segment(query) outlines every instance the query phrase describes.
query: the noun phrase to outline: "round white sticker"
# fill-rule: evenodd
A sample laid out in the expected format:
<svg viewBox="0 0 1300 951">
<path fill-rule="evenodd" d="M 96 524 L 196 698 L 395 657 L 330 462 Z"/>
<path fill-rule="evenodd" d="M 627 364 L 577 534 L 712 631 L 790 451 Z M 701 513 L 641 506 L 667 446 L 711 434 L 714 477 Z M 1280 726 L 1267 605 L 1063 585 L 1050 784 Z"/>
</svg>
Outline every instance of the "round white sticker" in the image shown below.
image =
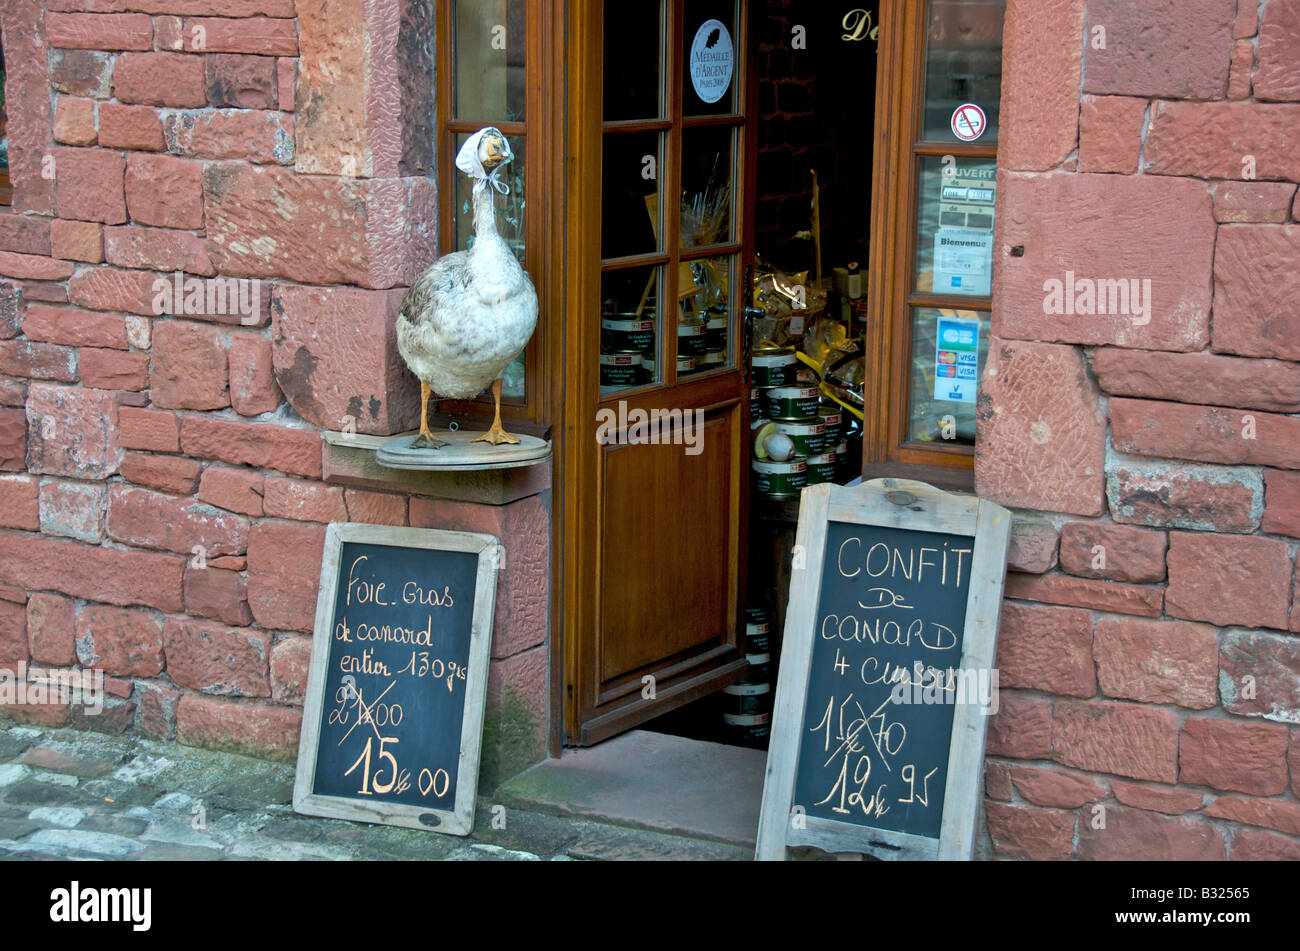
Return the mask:
<svg viewBox="0 0 1300 951">
<path fill-rule="evenodd" d="M 966 103 L 957 107 L 951 118 L 951 129 L 955 136 L 963 141 L 973 141 L 979 139 L 983 134 L 987 126 L 986 114 L 980 106 L 972 103 Z"/>
<path fill-rule="evenodd" d="M 731 36 L 725 24 L 716 19 L 709 19 L 700 26 L 691 45 L 689 64 L 693 89 L 704 103 L 715 103 L 722 99 L 730 86 L 734 65 L 734 50 Z"/>
</svg>

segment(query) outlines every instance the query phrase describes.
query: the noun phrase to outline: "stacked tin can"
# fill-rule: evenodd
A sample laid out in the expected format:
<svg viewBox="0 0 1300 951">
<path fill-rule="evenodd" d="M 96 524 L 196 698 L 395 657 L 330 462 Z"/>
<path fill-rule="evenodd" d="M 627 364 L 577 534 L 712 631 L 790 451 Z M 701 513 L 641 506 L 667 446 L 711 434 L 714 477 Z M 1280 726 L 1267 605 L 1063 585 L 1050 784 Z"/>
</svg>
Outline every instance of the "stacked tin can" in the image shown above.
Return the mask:
<svg viewBox="0 0 1300 951">
<path fill-rule="evenodd" d="M 724 706 L 723 721 L 733 740 L 744 745 L 764 746 L 769 738 L 773 701 L 771 619 L 768 610 L 760 607 L 746 607 L 745 655 L 749 665 L 739 682 L 723 689 Z"/>
<path fill-rule="evenodd" d="M 843 471 L 842 464 L 847 452 L 847 445 L 843 439 L 844 428 L 842 410 L 840 406 L 832 400 L 823 397 L 819 400 L 817 415 L 824 425 L 824 440 L 822 453 L 808 460 L 809 474 L 808 485 L 829 482 L 837 482 Z"/>
<path fill-rule="evenodd" d="M 771 394 L 776 391 L 796 389 L 797 359 L 792 349 L 773 347 L 758 347 L 752 354 L 751 420 L 753 432 L 758 435 L 771 420 Z M 755 475 L 755 487 L 757 492 L 765 497 L 778 500 L 796 498 L 808 483 L 807 455 L 801 456 L 796 449 L 795 457 L 785 460 L 753 459 L 752 465 Z"/>
<path fill-rule="evenodd" d="M 654 379 L 655 342 L 655 323 L 652 317 L 630 313 L 615 313 L 606 311 L 602 316 L 601 329 L 600 385 L 604 386 L 625 387 L 641 385 Z"/>
</svg>

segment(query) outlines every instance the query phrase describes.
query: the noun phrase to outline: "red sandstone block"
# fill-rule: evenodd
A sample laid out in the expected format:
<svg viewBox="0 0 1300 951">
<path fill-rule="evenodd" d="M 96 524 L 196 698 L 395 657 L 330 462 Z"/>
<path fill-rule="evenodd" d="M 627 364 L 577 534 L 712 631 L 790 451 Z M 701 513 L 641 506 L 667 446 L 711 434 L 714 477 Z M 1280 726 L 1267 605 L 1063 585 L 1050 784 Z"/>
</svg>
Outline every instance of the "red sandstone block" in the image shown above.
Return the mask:
<svg viewBox="0 0 1300 951">
<path fill-rule="evenodd" d="M 1300 796 L 1300 728 L 1292 731 L 1290 751 L 1288 756 L 1291 776 L 1292 793 Z"/>
<path fill-rule="evenodd" d="M 1055 704 L 1053 721 L 1052 758 L 1063 764 L 1090 771 L 1108 773 L 1172 784 L 1178 780 L 1179 724 L 1177 716 L 1170 711 L 1137 704 L 1060 701 Z"/>
<path fill-rule="evenodd" d="M 1204 797 L 1202 793 L 1173 787 L 1151 785 L 1113 780 L 1110 785 L 1112 792 L 1117 800 L 1124 805 L 1155 812 L 1160 812 L 1171 815 L 1178 815 L 1202 809 Z"/>
<path fill-rule="evenodd" d="M 1212 405 L 1244 407 L 1288 413 L 1300 412 L 1300 366 L 1279 360 L 1249 359 L 1205 353 L 1187 354 L 1132 350 L 1121 348 L 1100 348 L 1094 354 L 1093 367 L 1102 389 L 1116 395 Z"/>
<path fill-rule="evenodd" d="M 219 409 L 230 405 L 227 369 L 227 353 L 218 328 L 182 321 L 165 321 L 154 327 L 150 375 L 152 400 L 157 407 L 177 409 Z"/>
<path fill-rule="evenodd" d="M 1053 709 L 1051 703 L 1019 694 L 1002 691 L 999 696 L 1000 704 L 999 712 L 989 720 L 985 755 L 1027 759 L 1041 759 L 1049 756 L 1052 744 L 1052 731 Z"/>
<path fill-rule="evenodd" d="M 1004 597 L 1141 616 L 1160 617 L 1163 601 L 1163 592 L 1159 587 L 1131 585 L 1114 582 L 1075 578 L 1061 574 L 1035 576 L 1010 571 L 1006 577 Z"/>
<path fill-rule="evenodd" d="M 264 498 L 265 514 L 269 516 L 301 521 L 331 522 L 348 520 L 348 513 L 344 501 L 342 488 L 304 480 L 275 477 L 267 477 L 264 486 Z"/>
<path fill-rule="evenodd" d="M 65 50 L 56 48 L 49 51 L 49 82 L 51 87 L 61 93 L 80 96 L 89 96 L 102 101 L 111 97 L 114 56 L 108 53 L 77 50 Z"/>
<path fill-rule="evenodd" d="M 277 642 L 273 648 L 270 663 L 272 696 L 277 703 L 302 706 L 304 699 L 310 665 L 311 639 L 304 637 L 285 637 Z"/>
<path fill-rule="evenodd" d="M 116 472 L 121 454 L 117 426 L 117 407 L 113 394 L 108 391 L 69 388 L 34 382 L 30 387 L 26 409 L 29 427 L 28 444 L 28 469 L 33 472 L 85 479 L 104 479 Z"/>
<path fill-rule="evenodd" d="M 1222 223 L 1283 223 L 1288 220 L 1297 189 L 1295 184 L 1289 183 L 1246 181 L 1237 182 L 1219 182 L 1215 187 L 1214 202 L 1216 220 Z"/>
<path fill-rule="evenodd" d="M 0 475 L 0 528 L 7 528 L 34 531 L 39 531 L 39 480 L 26 475 Z"/>
<path fill-rule="evenodd" d="M 127 346 L 125 319 L 119 315 L 99 313 L 70 308 L 31 304 L 28 308 L 27 317 L 22 330 L 29 339 L 72 346 L 109 348 L 125 350 Z"/>
<path fill-rule="evenodd" d="M 203 557 L 243 553 L 248 542 L 249 524 L 247 519 L 189 500 L 176 499 L 151 491 L 116 485 L 111 488 L 107 528 L 109 537 L 121 543 L 139 547 L 173 551 L 188 555 L 197 547 L 201 548 Z"/>
<path fill-rule="evenodd" d="M 68 667 L 77 662 L 75 646 L 75 603 L 73 599 L 54 594 L 37 592 L 31 595 L 27 603 L 27 631 L 33 661 L 57 667 Z"/>
<path fill-rule="evenodd" d="M 22 471 L 26 469 L 27 429 L 26 415 L 24 409 L 20 407 L 11 409 L 0 409 L 0 471 Z M 26 393 L 22 391 L 22 401 L 25 406 Z M 0 345 L 0 357 L 2 357 L 3 345 Z"/>
<path fill-rule="evenodd" d="M 1034 805 L 1061 808 L 1075 808 L 1104 799 L 1108 794 L 1107 782 L 1091 777 L 1054 768 L 1011 766 L 1011 780 L 1021 797 Z"/>
<path fill-rule="evenodd" d="M 55 141 L 68 145 L 81 146 L 90 146 L 96 144 L 97 138 L 95 119 L 95 104 L 93 100 L 68 97 L 59 97 L 56 107 L 53 131 Z"/>
<path fill-rule="evenodd" d="M 74 265 L 46 257 L 4 251 L 0 251 L 0 273 L 12 278 L 48 281 L 61 281 L 72 275 Z"/>
<path fill-rule="evenodd" d="M 1260 0 L 1238 0 L 1236 18 L 1234 22 L 1234 38 L 1241 39 L 1255 36 L 1258 31 L 1259 19 L 1258 15 Z"/>
<path fill-rule="evenodd" d="M 148 50 L 152 49 L 153 29 L 150 17 L 144 14 L 128 13 L 112 13 L 104 14 L 47 12 L 44 22 L 47 42 L 53 47 L 72 49 L 101 50 Z"/>
<path fill-rule="evenodd" d="M 9 718 L 20 724 L 53 728 L 68 725 L 70 717 L 69 704 L 36 704 L 0 703 L 0 710 Z"/>
<path fill-rule="evenodd" d="M 22 340 L 0 341 L 0 373 L 37 380 L 49 380 L 68 383 L 77 381 L 76 350 L 66 347 Z"/>
<path fill-rule="evenodd" d="M 1265 470 L 1266 486 L 1265 511 L 1261 526 L 1263 532 L 1300 538 L 1300 473 L 1271 470 Z"/>
<path fill-rule="evenodd" d="M 1215 288 L 1213 350 L 1251 356 L 1273 357 L 1286 360 L 1300 360 L 1300 343 L 1295 332 L 1294 318 L 1289 322 L 1280 316 L 1291 311 L 1294 305 L 1296 275 L 1300 270 L 1300 225 L 1233 225 L 1220 228 L 1214 266 Z"/>
<path fill-rule="evenodd" d="M 316 524 L 263 521 L 252 528 L 248 545 L 248 591 L 249 603 L 258 625 L 264 628 L 310 632 L 313 628 L 319 578 L 319 565 L 323 551 L 325 527 Z"/>
<path fill-rule="evenodd" d="M 186 232 L 149 228 L 118 227 L 106 229 L 104 234 L 105 254 L 108 263 L 122 267 L 151 269 L 162 271 L 184 271 L 199 275 L 209 276 L 215 273 L 209 260 L 204 243 L 200 238 Z"/>
<path fill-rule="evenodd" d="M 186 416 L 183 422 L 181 435 L 183 452 L 195 457 L 276 469 L 287 474 L 319 478 L 321 473 L 321 443 L 319 435 L 313 430 L 297 429 L 277 425 L 226 421 L 198 416 Z"/>
<path fill-rule="evenodd" d="M 1063 527 L 1061 535 L 1060 559 L 1063 570 L 1080 577 L 1099 578 L 1138 583 L 1162 581 L 1165 576 L 1165 553 L 1168 538 L 1161 532 L 1101 522 L 1070 522 Z"/>
<path fill-rule="evenodd" d="M 1250 98 L 1255 58 L 1254 42 L 1250 40 L 1237 40 L 1234 46 L 1230 67 L 1227 98 L 1235 102 Z"/>
<path fill-rule="evenodd" d="M 1098 406 L 1099 395 L 1076 349 L 1048 344 L 995 340 L 990 350 L 981 400 L 975 466 L 976 488 L 981 495 L 1010 506 L 1085 515 L 1100 515 L 1103 509 L 1105 424 Z"/>
<path fill-rule="evenodd" d="M 204 747 L 287 761 L 291 761 L 296 757 L 301 723 L 301 711 L 274 706 L 213 699 L 194 694 L 182 695 L 176 710 L 177 740 L 184 745 Z"/>
<path fill-rule="evenodd" d="M 147 106 L 126 105 L 115 103 L 103 103 L 99 109 L 98 141 L 102 146 L 137 151 L 162 151 L 164 147 L 161 120 L 157 111 Z"/>
<path fill-rule="evenodd" d="M 1296 63 L 1300 61 L 1300 30 L 1296 27 L 1300 19 L 1300 5 L 1294 0 L 1277 0 L 1264 6 L 1259 28 L 1258 41 L 1259 67 L 1254 76 L 1254 89 L 1257 100 L 1274 100 L 1293 101 L 1300 100 L 1300 77 L 1296 73 Z"/>
<path fill-rule="evenodd" d="M 999 166 L 1019 170 L 1045 170 L 1059 166 L 1075 148 L 1078 135 L 1079 94 L 1082 66 L 1082 47 L 1079 41 L 1084 29 L 1084 6 L 1083 0 L 1060 0 L 1031 7 L 1011 5 L 1006 10 L 1003 51 L 1004 70 L 1001 96 L 1004 121 L 1000 130 Z"/>
<path fill-rule="evenodd" d="M 205 101 L 205 94 L 202 57 L 182 53 L 160 52 L 123 53 L 117 60 L 114 73 L 114 94 L 119 101 L 146 105 L 190 108 L 202 106 Z"/>
<path fill-rule="evenodd" d="M 1248 533 L 1257 530 L 1263 503 L 1263 482 L 1257 469 L 1202 465 L 1179 465 L 1166 462 L 1116 461 L 1107 473 L 1107 493 L 1113 519 L 1117 522 L 1218 532 Z"/>
<path fill-rule="evenodd" d="M 50 222 L 50 236 L 51 250 L 54 257 L 69 260 L 93 263 L 103 262 L 102 225 L 98 223 L 56 219 Z"/>
<path fill-rule="evenodd" d="M 198 498 L 208 504 L 247 515 L 259 517 L 264 514 L 263 498 L 263 485 L 265 478 L 261 473 L 246 469 L 239 469 L 222 466 L 209 466 L 203 471 L 198 492 Z"/>
<path fill-rule="evenodd" d="M 0 380 L 0 407 L 25 407 L 27 388 L 27 381 L 19 380 Z M 4 424 L 0 422 L 0 445 L 4 444 L 6 436 Z M 0 420 L 5 418 L 2 410 L 0 410 Z M 25 416 L 22 424 L 25 431 Z M 0 470 L 4 466 L 0 464 Z"/>
<path fill-rule="evenodd" d="M 209 53 L 239 53 L 296 56 L 298 52 L 298 38 L 297 25 L 293 19 L 275 19 L 259 17 L 232 18 L 218 17 L 199 17 L 185 20 L 183 31 L 188 49 L 200 49 Z M 199 47 L 197 39 L 201 34 L 203 46 Z"/>
<path fill-rule="evenodd" d="M 255 163 L 293 164 L 294 157 L 292 117 L 278 112 L 239 110 L 209 110 L 178 112 L 168 115 L 163 126 L 169 153 L 183 156 L 216 159 L 240 159 Z"/>
<path fill-rule="evenodd" d="M 156 677 L 163 669 L 162 623 L 152 612 L 136 609 L 128 609 L 95 604 L 84 607 L 78 614 L 76 624 L 76 644 L 79 661 L 85 668 L 99 668 L 112 675 L 123 676 Z"/>
<path fill-rule="evenodd" d="M 1106 48 L 1088 48 L 1083 91 L 1151 97 L 1205 99 L 1222 98 L 1226 91 L 1228 67 L 1237 12 L 1237 0 L 1154 0 L 1136 5 L 1120 0 L 1088 0 L 1089 23 L 1105 25 L 1107 34 Z"/>
<path fill-rule="evenodd" d="M 22 282 L 22 297 L 27 301 L 32 301 L 52 303 L 67 303 L 66 285 L 57 281 L 44 281 L 29 279 Z"/>
<path fill-rule="evenodd" d="M 1246 630 L 1224 631 L 1219 659 L 1219 685 L 1224 709 L 1239 715 L 1254 716 L 1287 722 L 1300 722 L 1300 639 L 1288 635 Z"/>
<path fill-rule="evenodd" d="M 248 628 L 231 628 L 213 621 L 168 618 L 162 631 L 168 673 L 178 685 L 206 693 L 242 697 L 270 697 L 269 662 L 270 644 L 268 635 Z"/>
<path fill-rule="evenodd" d="M 1270 832 L 1248 829 L 1241 829 L 1234 832 L 1231 859 L 1242 861 L 1300 861 L 1300 841 Z"/>
<path fill-rule="evenodd" d="M 1166 596 L 1166 609 L 1171 616 L 1209 622 L 1213 624 L 1286 629 L 1292 567 L 1286 542 L 1254 536 L 1207 535 L 1199 533 L 1172 532 L 1168 557 L 1169 581 Z"/>
<path fill-rule="evenodd" d="M 184 579 L 184 595 L 186 612 L 191 615 L 209 618 L 238 626 L 246 626 L 252 622 L 252 615 L 247 600 L 246 582 L 238 571 L 214 567 L 215 558 L 204 569 L 191 565 L 187 566 Z"/>
<path fill-rule="evenodd" d="M 1091 697 L 1097 692 L 1092 653 L 1092 620 L 1089 611 L 1007 603 L 1003 605 L 997 650 L 996 664 L 1000 687 L 1036 689 L 1064 696 Z"/>
<path fill-rule="evenodd" d="M 178 495 L 192 495 L 198 484 L 201 466 L 197 461 L 178 457 L 129 452 L 123 455 L 121 470 L 123 478 L 128 482 Z"/>
<path fill-rule="evenodd" d="M 39 255 L 48 255 L 50 251 L 50 219 L 43 216 L 12 213 L 12 209 L 2 209 L 0 213 L 0 250 Z"/>
<path fill-rule="evenodd" d="M 122 408 L 119 412 L 119 418 L 121 445 L 127 449 L 147 450 L 159 452 L 179 452 L 179 420 L 175 414 L 148 409 Z"/>
<path fill-rule="evenodd" d="M 25 663 L 29 658 L 29 648 L 26 627 L 26 611 L 23 605 L 7 601 L 0 601 L 0 668 L 12 672 L 18 664 Z"/>
<path fill-rule="evenodd" d="M 272 57 L 214 53 L 204 57 L 206 91 L 209 104 L 218 107 L 232 107 L 246 109 L 276 109 L 276 59 Z"/>
<path fill-rule="evenodd" d="M 277 62 L 276 74 L 277 96 L 280 110 L 286 112 L 293 112 L 295 107 L 295 88 L 297 60 L 293 58 L 279 58 Z"/>
<path fill-rule="evenodd" d="M 1244 171 L 1252 171 L 1256 180 L 1277 180 L 1300 181 L 1300 153 L 1289 144 L 1287 135 L 1300 119 L 1300 104 L 1245 102 L 1161 102 L 1152 105 L 1144 151 L 1147 175 L 1195 176 L 1210 179 L 1242 179 Z"/>
<path fill-rule="evenodd" d="M 1195 709 L 1210 709 L 1218 703 L 1218 643 L 1215 629 L 1209 626 L 1184 622 L 1112 617 L 1097 621 L 1092 648 L 1101 690 L 1107 696 L 1153 703 L 1171 703 Z"/>
<path fill-rule="evenodd" d="M 1180 780 L 1184 783 L 1267 796 L 1285 792 L 1288 782 L 1286 759 L 1289 740 L 1287 728 L 1280 724 L 1192 718 L 1183 727 L 1180 748 Z"/>
<path fill-rule="evenodd" d="M 229 353 L 230 397 L 232 407 L 243 416 L 255 416 L 276 410 L 282 401 L 281 393 L 274 377 L 271 341 L 263 334 L 244 332 L 232 335 Z"/>
<path fill-rule="evenodd" d="M 130 353 L 108 349 L 82 348 L 79 352 L 79 371 L 82 384 L 91 388 L 137 392 L 149 387 L 148 354 Z"/>
<path fill-rule="evenodd" d="M 1205 815 L 1274 829 L 1295 836 L 1300 835 L 1300 802 L 1248 799 L 1237 797 L 1221 797 L 1205 808 Z"/>
<path fill-rule="evenodd" d="M 1227 464 L 1245 463 L 1300 470 L 1300 419 L 1282 415 L 1233 409 L 1115 398 L 1110 401 L 1112 439 L 1117 452 Z"/>
<path fill-rule="evenodd" d="M 1185 816 L 1169 817 L 1146 811 L 1118 806 L 1108 806 L 1105 811 L 1105 825 L 1097 829 L 1091 821 L 1079 822 L 1078 858 L 1082 860 L 1105 861 L 1201 861 L 1222 860 L 1227 857 L 1223 833 L 1212 824 L 1198 817 Z"/>
<path fill-rule="evenodd" d="M 104 539 L 105 486 L 74 481 L 44 480 L 40 490 L 41 520 L 41 530 L 43 534 L 65 536 L 98 544 Z"/>
<path fill-rule="evenodd" d="M 348 521 L 384 525 L 403 526 L 408 524 L 406 497 L 352 488 L 347 488 L 344 493 Z"/>
<path fill-rule="evenodd" d="M 108 310 L 140 315 L 154 315 L 153 302 L 157 294 L 154 282 L 165 281 L 163 277 L 155 273 L 144 271 L 121 270 L 106 267 L 84 268 L 69 280 L 69 298 L 72 303 L 97 310 Z"/>
<path fill-rule="evenodd" d="M 197 163 L 167 156 L 132 154 L 126 168 L 126 201 L 134 223 L 182 229 L 198 229 L 203 227 L 203 215 L 202 166 Z"/>
<path fill-rule="evenodd" d="M 1073 857 L 1073 841 L 1077 819 L 1074 813 L 1062 810 L 1030 808 L 989 801 L 986 805 L 986 816 L 989 833 L 993 841 L 995 851 L 1000 855 L 1044 861 L 1067 860 Z"/>
<path fill-rule="evenodd" d="M 176 738 L 176 722 L 175 709 L 181 695 L 179 691 L 170 690 L 152 683 L 138 683 L 138 703 L 137 726 L 143 732 L 158 739 L 169 740 Z"/>
<path fill-rule="evenodd" d="M 1136 173 L 1142 142 L 1142 133 L 1148 101 L 1143 98 L 1083 95 L 1080 112 L 1079 167 L 1080 172 L 1112 172 L 1130 174 Z"/>
<path fill-rule="evenodd" d="M 126 207 L 123 190 L 124 158 L 120 153 L 106 150 L 59 147 L 53 149 L 58 217 L 109 223 L 120 223 L 126 220 Z"/>
</svg>

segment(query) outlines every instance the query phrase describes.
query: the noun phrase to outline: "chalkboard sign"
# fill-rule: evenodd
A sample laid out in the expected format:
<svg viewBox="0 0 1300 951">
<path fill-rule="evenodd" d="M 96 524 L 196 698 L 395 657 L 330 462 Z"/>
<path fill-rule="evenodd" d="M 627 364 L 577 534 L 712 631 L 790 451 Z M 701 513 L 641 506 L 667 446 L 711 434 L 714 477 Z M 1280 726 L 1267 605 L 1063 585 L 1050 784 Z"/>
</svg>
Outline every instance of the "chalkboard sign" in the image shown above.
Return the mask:
<svg viewBox="0 0 1300 951">
<path fill-rule="evenodd" d="M 397 825 L 461 835 L 472 831 L 500 543 L 493 535 L 347 524 L 330 524 L 326 537 L 294 794 L 294 809 L 301 813 Z"/>
<path fill-rule="evenodd" d="M 757 847 L 759 859 L 782 859 L 788 845 L 808 845 L 834 852 L 857 852 L 890 858 L 969 858 L 972 850 L 988 713 L 996 710 L 997 675 L 993 667 L 1010 526 L 1009 512 L 991 502 L 949 494 L 919 482 L 884 479 L 849 488 L 822 484 L 803 491 Z"/>
</svg>

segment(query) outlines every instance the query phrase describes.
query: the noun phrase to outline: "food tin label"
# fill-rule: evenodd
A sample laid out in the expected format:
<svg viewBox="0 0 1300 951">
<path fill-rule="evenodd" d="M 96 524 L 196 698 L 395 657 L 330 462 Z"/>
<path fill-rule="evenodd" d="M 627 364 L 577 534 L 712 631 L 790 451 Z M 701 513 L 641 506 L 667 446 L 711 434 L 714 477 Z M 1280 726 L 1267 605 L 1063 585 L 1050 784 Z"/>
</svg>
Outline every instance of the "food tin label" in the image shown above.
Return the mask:
<svg viewBox="0 0 1300 951">
<path fill-rule="evenodd" d="M 728 686 L 724 688 L 724 693 L 736 696 L 755 696 L 770 693 L 771 689 L 770 683 L 760 683 L 756 684 L 737 684 Z"/>
<path fill-rule="evenodd" d="M 706 327 L 702 322 L 698 323 L 692 322 L 685 319 L 678 325 L 678 337 L 701 337 L 706 335 Z"/>
<path fill-rule="evenodd" d="M 651 320 L 623 320 L 607 318 L 602 320 L 602 329 L 624 333 L 653 332 L 655 323 Z"/>
<path fill-rule="evenodd" d="M 695 357 L 691 356 L 682 356 L 677 359 L 677 369 L 678 373 L 690 372 L 696 369 L 697 361 Z"/>
<path fill-rule="evenodd" d="M 747 654 L 746 659 L 750 665 L 758 665 L 770 663 L 770 653 L 759 653 L 757 654 Z"/>
<path fill-rule="evenodd" d="M 754 460 L 752 464 L 755 471 L 761 474 L 772 475 L 795 475 L 806 473 L 807 465 L 806 460 L 799 459 L 785 462 L 766 462 Z"/>
<path fill-rule="evenodd" d="M 739 726 L 754 726 L 765 725 L 770 722 L 771 713 L 747 714 L 734 714 L 724 713 L 724 722 L 730 725 Z"/>
<path fill-rule="evenodd" d="M 747 634 L 752 636 L 758 634 L 767 635 L 770 631 L 770 624 L 765 620 L 760 622 L 748 622 L 746 626 Z"/>
<path fill-rule="evenodd" d="M 639 353 L 601 353 L 600 362 L 603 366 L 612 367 L 639 367 L 643 364 Z"/>
<path fill-rule="evenodd" d="M 700 361 L 701 364 L 711 366 L 724 364 L 726 361 L 726 355 L 725 351 L 720 350 L 716 351 L 709 351 L 705 353 Z"/>
<path fill-rule="evenodd" d="M 817 415 L 819 391 L 814 387 L 777 386 L 769 390 L 766 397 L 769 413 L 773 418 L 790 420 L 799 419 L 820 419 Z"/>
<path fill-rule="evenodd" d="M 785 350 L 767 351 L 759 350 L 754 352 L 752 359 L 753 366 L 765 368 L 787 366 L 793 366 L 797 361 L 793 351 Z"/>
</svg>

